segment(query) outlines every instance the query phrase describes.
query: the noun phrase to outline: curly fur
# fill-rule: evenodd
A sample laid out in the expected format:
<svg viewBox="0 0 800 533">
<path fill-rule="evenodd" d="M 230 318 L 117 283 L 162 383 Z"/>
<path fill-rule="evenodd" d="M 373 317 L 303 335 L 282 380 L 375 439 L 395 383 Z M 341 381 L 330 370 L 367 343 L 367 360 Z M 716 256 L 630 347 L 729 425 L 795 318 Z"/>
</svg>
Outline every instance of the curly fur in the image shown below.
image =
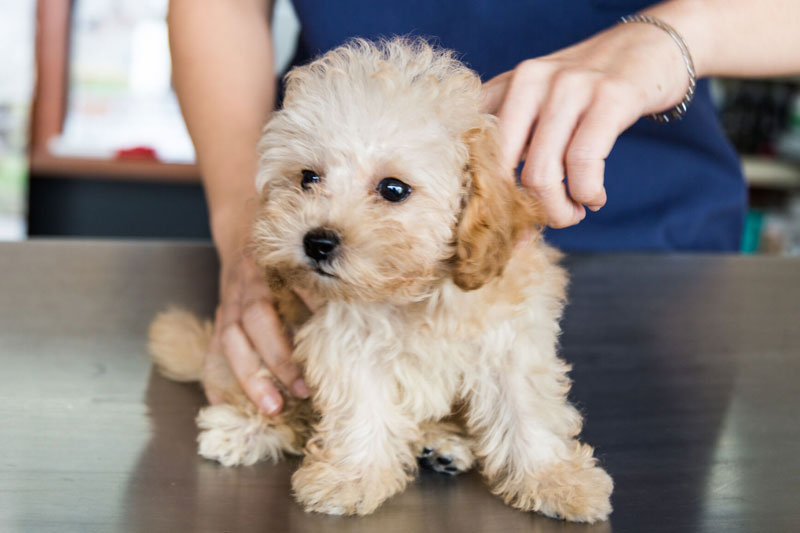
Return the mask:
<svg viewBox="0 0 800 533">
<path fill-rule="evenodd" d="M 308 510 L 337 514 L 367 514 L 405 487 L 416 471 L 415 457 L 430 438 L 465 456 L 456 462 L 468 468 L 475 457 L 492 490 L 512 506 L 574 521 L 604 520 L 610 512 L 611 479 L 596 463 L 590 447 L 576 440 L 582 424 L 580 415 L 567 401 L 569 367 L 557 357 L 557 340 L 567 278 L 555 252 L 540 239 L 541 211 L 516 187 L 511 170 L 501 167 L 495 119 L 480 112 L 480 79 L 447 51 L 435 49 L 422 41 L 395 39 L 377 44 L 357 39 L 288 74 L 284 107 L 275 113 L 263 131 L 257 186 L 262 195 L 260 213 L 254 225 L 252 251 L 275 290 L 281 310 L 297 308 L 285 300 L 294 288 L 302 288 L 326 302 L 309 317 L 294 313 L 284 318 L 295 327 L 294 360 L 304 366 L 314 405 L 290 399 L 284 412 L 271 420 L 257 413 L 224 368 L 200 377 L 227 389 L 229 405 L 206 408 L 200 417 L 200 453 L 230 465 L 301 450 L 306 457 L 291 481 L 297 498 Z M 337 232 L 342 242 L 321 275 L 303 251 L 304 234 L 320 226 Z M 411 185 L 412 193 L 404 202 L 388 203 L 375 190 L 380 180 L 391 175 Z M 464 428 L 436 423 L 451 414 L 455 405 L 461 405 Z M 309 187 L 301 187 L 302 170 L 313 169 L 322 179 Z M 163 369 L 170 354 L 153 353 Z M 165 343 L 155 337 L 151 345 L 156 353 Z M 166 335 L 165 328 L 154 326 L 154 336 Z M 183 330 L 198 337 L 196 326 Z"/>
</svg>

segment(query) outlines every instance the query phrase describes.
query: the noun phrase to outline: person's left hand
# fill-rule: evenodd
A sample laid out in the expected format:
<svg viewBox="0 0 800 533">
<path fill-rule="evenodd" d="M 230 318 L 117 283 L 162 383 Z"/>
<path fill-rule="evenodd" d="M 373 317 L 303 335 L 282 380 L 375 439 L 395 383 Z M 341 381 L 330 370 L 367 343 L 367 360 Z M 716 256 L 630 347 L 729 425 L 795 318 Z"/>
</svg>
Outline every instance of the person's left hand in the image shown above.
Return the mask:
<svg viewBox="0 0 800 533">
<path fill-rule="evenodd" d="M 687 89 L 688 77 L 679 48 L 666 32 L 649 24 L 635 23 L 615 26 L 587 40 L 544 57 L 523 61 L 513 70 L 499 75 L 484 84 L 484 111 L 498 115 L 505 166 L 515 169 L 521 160 L 525 160 L 520 184 L 543 204 L 549 227 L 560 228 L 577 224 L 586 216 L 585 208 L 597 211 L 607 202 L 604 180 L 605 161 L 619 135 L 643 115 L 669 109 L 680 101 Z"/>
</svg>

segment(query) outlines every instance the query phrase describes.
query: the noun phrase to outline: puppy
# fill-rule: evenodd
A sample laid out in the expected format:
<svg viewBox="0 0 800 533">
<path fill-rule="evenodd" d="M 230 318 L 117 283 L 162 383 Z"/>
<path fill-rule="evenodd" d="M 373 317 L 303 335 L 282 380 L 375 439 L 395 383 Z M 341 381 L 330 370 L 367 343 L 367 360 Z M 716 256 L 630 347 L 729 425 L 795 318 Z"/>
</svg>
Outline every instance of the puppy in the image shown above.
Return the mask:
<svg viewBox="0 0 800 533">
<path fill-rule="evenodd" d="M 186 313 L 174 310 L 158 316 L 152 326 L 150 349 L 156 363 L 168 378 L 199 381 L 227 391 L 226 403 L 200 410 L 199 454 L 227 465 L 249 464 L 288 453 L 306 456 L 291 480 L 297 500 L 308 510 L 334 514 L 368 514 L 407 485 L 417 470 L 416 458 L 447 473 L 457 473 L 477 464 L 495 494 L 514 507 L 574 521 L 595 522 L 609 515 L 612 480 L 596 463 L 591 447 L 578 441 L 582 416 L 567 402 L 569 366 L 557 357 L 556 349 L 567 278 L 556 253 L 540 239 L 541 211 L 515 184 L 512 170 L 501 166 L 495 118 L 480 111 L 481 81 L 448 51 L 434 49 L 422 40 L 395 39 L 377 44 L 357 39 L 288 74 L 283 108 L 273 114 L 263 133 L 257 187 L 261 195 L 260 213 L 254 224 L 252 252 L 272 287 L 278 309 L 294 337 L 294 361 L 303 366 L 313 401 L 288 400 L 281 415 L 266 418 L 249 402 L 226 367 L 201 373 L 212 328 Z M 297 287 L 325 302 L 312 315 L 292 294 Z M 462 425 L 451 422 L 455 410 Z"/>
</svg>

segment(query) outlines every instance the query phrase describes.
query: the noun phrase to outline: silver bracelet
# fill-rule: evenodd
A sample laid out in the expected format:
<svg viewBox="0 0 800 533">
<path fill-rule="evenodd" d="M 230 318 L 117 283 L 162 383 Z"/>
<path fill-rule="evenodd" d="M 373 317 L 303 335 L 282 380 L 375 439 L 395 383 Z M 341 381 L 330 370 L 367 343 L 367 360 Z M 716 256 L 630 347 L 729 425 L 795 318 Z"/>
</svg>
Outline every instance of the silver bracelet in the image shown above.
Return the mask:
<svg viewBox="0 0 800 533">
<path fill-rule="evenodd" d="M 691 55 L 684 39 L 674 28 L 662 21 L 654 17 L 647 15 L 635 14 L 621 17 L 620 24 L 635 23 L 649 23 L 667 32 L 679 47 L 685 63 L 688 72 L 689 80 L 688 90 L 681 101 L 673 108 L 664 112 L 651 114 L 647 116 L 650 121 L 661 123 L 668 123 L 674 120 L 679 120 L 683 118 L 694 96 L 696 87 L 696 73 Z"/>
</svg>

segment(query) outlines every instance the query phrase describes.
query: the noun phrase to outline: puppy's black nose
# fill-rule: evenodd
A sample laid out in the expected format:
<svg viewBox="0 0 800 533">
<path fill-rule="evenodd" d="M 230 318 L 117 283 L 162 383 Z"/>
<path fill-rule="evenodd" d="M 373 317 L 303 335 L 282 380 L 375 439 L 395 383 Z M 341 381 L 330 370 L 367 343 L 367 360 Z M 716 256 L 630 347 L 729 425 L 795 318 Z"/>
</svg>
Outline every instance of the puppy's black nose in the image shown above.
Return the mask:
<svg viewBox="0 0 800 533">
<path fill-rule="evenodd" d="M 316 228 L 305 234 L 303 241 L 304 249 L 307 256 L 319 262 L 323 262 L 331 259 L 340 242 L 339 236 L 335 232 L 325 228 Z"/>
</svg>

